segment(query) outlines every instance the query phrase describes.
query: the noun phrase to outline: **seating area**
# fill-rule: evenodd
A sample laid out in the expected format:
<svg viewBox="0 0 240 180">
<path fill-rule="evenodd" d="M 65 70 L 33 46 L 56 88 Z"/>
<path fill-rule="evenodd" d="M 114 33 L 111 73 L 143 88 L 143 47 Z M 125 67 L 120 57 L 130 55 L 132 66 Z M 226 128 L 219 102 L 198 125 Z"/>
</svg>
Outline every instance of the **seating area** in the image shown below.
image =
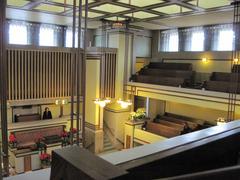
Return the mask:
<svg viewBox="0 0 240 180">
<path fill-rule="evenodd" d="M 192 69 L 192 64 L 188 63 L 163 63 L 151 62 L 149 65 L 141 69 L 137 74 L 132 76 L 132 80 L 135 82 L 139 82 L 146 83 L 164 85 L 177 87 L 180 86 L 185 87 L 189 86 L 193 83 L 194 79 L 194 75 L 195 73 Z"/>
<path fill-rule="evenodd" d="M 200 89 L 204 88 L 209 91 L 226 92 L 224 93 L 235 92 L 240 93 L 240 88 L 236 88 L 237 84 L 236 82 L 234 85 L 233 81 L 240 81 L 239 69 L 238 65 L 234 65 L 232 69 L 232 73 L 222 72 L 212 72 L 209 80 L 195 84 L 195 77 L 198 72 L 192 71 L 192 64 L 188 63 L 167 63 L 151 62 L 150 64 L 141 69 L 141 70 L 131 77 L 131 80 L 134 82 L 146 83 L 153 84 L 170 86 L 177 87 L 183 87 Z"/>
<path fill-rule="evenodd" d="M 231 92 L 235 92 L 240 93 L 239 87 L 238 89 L 237 87 L 237 83 L 232 83 L 232 81 L 240 81 L 240 75 L 237 73 L 231 73 L 217 72 L 213 72 L 211 76 L 209 81 L 206 81 L 205 86 L 204 86 L 206 90 L 215 91 L 224 92 L 228 93 Z"/>
<path fill-rule="evenodd" d="M 57 127 L 52 127 L 40 129 L 25 131 L 14 132 L 17 142 L 18 142 L 17 147 L 18 148 L 28 148 L 34 145 L 39 138 L 46 138 L 46 141 L 48 144 L 52 142 L 55 143 L 56 143 L 56 139 L 60 141 L 57 142 L 61 142 L 61 134 L 63 131 L 63 126 L 55 126 Z M 48 138 L 49 137 L 51 138 Z"/>
<path fill-rule="evenodd" d="M 153 121 L 147 122 L 146 129 L 149 132 L 168 138 L 171 138 L 179 135 L 184 134 L 206 128 L 212 126 L 208 124 L 205 124 L 205 122 L 194 122 L 194 120 L 190 120 L 190 118 L 184 117 L 177 117 L 177 115 L 170 114 L 166 113 L 166 114 L 162 116 L 158 119 L 154 119 Z"/>
</svg>

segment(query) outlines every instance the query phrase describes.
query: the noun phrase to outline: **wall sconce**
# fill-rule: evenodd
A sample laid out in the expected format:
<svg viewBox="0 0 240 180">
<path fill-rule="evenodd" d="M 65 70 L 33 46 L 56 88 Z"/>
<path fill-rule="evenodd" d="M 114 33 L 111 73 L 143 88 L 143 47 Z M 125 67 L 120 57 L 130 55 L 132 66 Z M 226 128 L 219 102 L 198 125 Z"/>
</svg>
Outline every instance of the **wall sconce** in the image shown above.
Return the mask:
<svg viewBox="0 0 240 180">
<path fill-rule="evenodd" d="M 124 101 L 120 99 L 116 102 L 119 104 L 120 104 L 123 109 L 125 109 L 132 105 L 132 102 L 129 100 Z"/>
<path fill-rule="evenodd" d="M 203 59 L 202 57 L 202 62 L 205 63 L 209 62 L 208 61 L 208 59 L 204 57 Z"/>
<path fill-rule="evenodd" d="M 110 98 L 102 99 L 98 98 L 94 100 L 94 103 L 98 105 L 103 108 L 112 101 L 111 100 Z"/>
<path fill-rule="evenodd" d="M 234 58 L 233 61 L 236 65 L 237 64 L 239 60 L 238 58 Z"/>
</svg>

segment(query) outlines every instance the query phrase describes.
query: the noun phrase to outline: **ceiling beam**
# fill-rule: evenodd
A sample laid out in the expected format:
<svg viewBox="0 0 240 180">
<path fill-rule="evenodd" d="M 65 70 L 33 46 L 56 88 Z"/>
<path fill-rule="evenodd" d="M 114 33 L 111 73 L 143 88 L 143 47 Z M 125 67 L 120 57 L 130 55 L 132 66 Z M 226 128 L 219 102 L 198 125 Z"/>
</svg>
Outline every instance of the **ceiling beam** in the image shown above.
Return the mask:
<svg viewBox="0 0 240 180">
<path fill-rule="evenodd" d="M 48 1 L 46 0 L 34 0 L 32 1 L 21 8 L 22 9 L 27 10 L 31 10 L 38 6 L 42 3 Z"/>
</svg>

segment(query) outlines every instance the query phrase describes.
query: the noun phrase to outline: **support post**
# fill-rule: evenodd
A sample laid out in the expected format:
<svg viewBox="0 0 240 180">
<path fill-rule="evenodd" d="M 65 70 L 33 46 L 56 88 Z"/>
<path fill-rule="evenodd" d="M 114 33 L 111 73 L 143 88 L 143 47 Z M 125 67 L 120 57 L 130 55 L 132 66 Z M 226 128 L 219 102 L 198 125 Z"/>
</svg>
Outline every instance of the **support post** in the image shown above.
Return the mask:
<svg viewBox="0 0 240 180">
<path fill-rule="evenodd" d="M 85 120 L 86 98 L 86 61 L 87 55 L 87 27 L 88 11 L 88 0 L 85 0 L 85 13 L 84 30 L 84 57 L 82 63 L 82 94 L 83 99 L 82 120 L 82 135 L 83 143 L 83 147 L 85 147 Z"/>
<path fill-rule="evenodd" d="M 7 38 L 6 27 L 6 0 L 1 0 L 0 3 L 0 95 L 1 99 L 0 103 L 1 107 L 1 121 L 2 141 L 2 145 L 0 148 L 2 147 L 2 151 L 0 150 L 1 155 L 0 156 L 0 179 L 2 179 L 2 173 L 3 175 L 2 168 L 2 163 L 1 159 L 3 154 L 3 168 L 4 172 L 8 177 L 9 173 L 9 169 L 8 150 L 8 134 L 7 129 L 8 131 L 7 122 L 7 73 L 7 69 L 6 48 Z"/>
<path fill-rule="evenodd" d="M 73 145 L 73 133 L 72 133 L 74 117 L 74 101 L 75 91 L 76 73 L 76 60 L 75 45 L 75 41 L 76 23 L 76 0 L 74 0 L 73 5 L 73 15 L 72 38 L 72 49 L 71 53 L 72 57 L 72 63 L 71 70 L 72 68 L 71 79 L 71 114 L 70 131 L 70 144 Z"/>
<path fill-rule="evenodd" d="M 79 3 L 79 8 L 78 10 L 79 14 L 78 23 L 78 39 L 77 56 L 77 111 L 76 115 L 77 125 L 77 145 L 79 145 L 80 141 L 79 135 L 80 127 L 80 77 L 81 63 L 83 56 L 82 58 L 81 47 L 81 36 L 82 22 L 81 24 L 82 16 L 82 0 L 80 0 Z"/>
</svg>

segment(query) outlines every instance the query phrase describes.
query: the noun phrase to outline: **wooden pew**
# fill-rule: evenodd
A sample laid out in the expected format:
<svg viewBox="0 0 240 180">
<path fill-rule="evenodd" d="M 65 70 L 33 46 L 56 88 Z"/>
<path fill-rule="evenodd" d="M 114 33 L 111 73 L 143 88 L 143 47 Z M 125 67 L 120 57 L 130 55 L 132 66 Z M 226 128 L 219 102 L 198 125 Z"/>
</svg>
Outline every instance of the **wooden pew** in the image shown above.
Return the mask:
<svg viewBox="0 0 240 180">
<path fill-rule="evenodd" d="M 184 124 L 180 124 L 173 122 L 165 120 L 161 120 L 157 123 L 168 126 L 169 127 L 173 127 L 171 128 L 177 129 L 182 132 L 184 128 Z"/>
<path fill-rule="evenodd" d="M 140 72 L 139 70 L 139 74 L 142 75 L 150 75 L 154 76 L 169 77 L 179 77 L 187 79 L 192 79 L 193 75 L 194 75 L 194 71 L 189 71 L 173 70 L 156 69 L 150 68 L 143 68 L 143 70 L 142 68 Z"/>
<path fill-rule="evenodd" d="M 148 122 L 147 125 L 147 129 L 146 127 L 147 131 L 148 131 L 152 133 L 157 134 L 161 136 L 169 138 L 177 136 L 181 134 L 181 131 L 178 129 L 161 124 L 152 122 Z"/>
<path fill-rule="evenodd" d="M 186 85 L 186 82 L 184 78 L 180 78 L 166 77 L 147 76 L 145 75 L 138 75 L 133 78 L 133 80 L 136 82 L 146 83 L 153 84 L 164 85 L 169 86 L 173 86 L 178 87 L 179 85 L 184 86 L 185 83 Z"/>
<path fill-rule="evenodd" d="M 148 68 L 166 69 L 173 70 L 182 70 L 191 71 L 192 69 L 192 64 L 190 63 L 168 63 L 154 62 L 150 62 L 150 65 L 149 63 Z"/>
<path fill-rule="evenodd" d="M 185 125 L 186 122 L 190 129 L 191 128 L 192 130 L 196 130 L 199 126 L 197 123 L 191 122 L 190 121 L 181 119 L 168 116 L 163 116 L 162 118 L 163 120 L 167 120 L 173 122 L 183 125 Z"/>
<path fill-rule="evenodd" d="M 207 81 L 205 87 L 206 90 L 215 91 L 223 92 L 227 93 L 236 91 L 236 89 L 237 83 L 234 84 L 228 81 L 229 82 L 225 81 Z M 237 86 L 239 86 L 237 90 L 237 93 L 240 93 L 240 85 Z"/>
</svg>

